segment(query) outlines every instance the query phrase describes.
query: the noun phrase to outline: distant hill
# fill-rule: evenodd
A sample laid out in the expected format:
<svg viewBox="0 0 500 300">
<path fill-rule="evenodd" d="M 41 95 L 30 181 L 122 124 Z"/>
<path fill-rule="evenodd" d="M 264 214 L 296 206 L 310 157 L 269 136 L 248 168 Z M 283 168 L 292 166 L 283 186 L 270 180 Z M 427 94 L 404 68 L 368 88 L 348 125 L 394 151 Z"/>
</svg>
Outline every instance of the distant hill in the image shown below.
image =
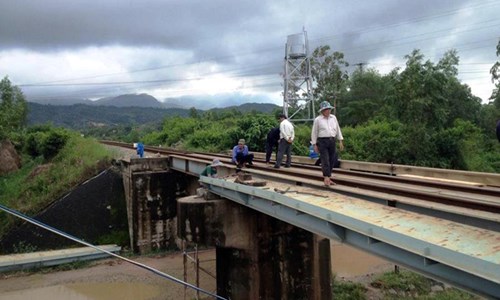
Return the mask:
<svg viewBox="0 0 500 300">
<path fill-rule="evenodd" d="M 34 99 L 30 99 L 28 96 L 28 101 L 30 102 L 47 105 L 64 105 L 85 104 L 90 105 L 94 102 L 88 99 L 74 98 L 52 98 Z"/>
<path fill-rule="evenodd" d="M 188 96 L 184 96 L 173 98 L 166 98 L 161 102 L 151 95 L 143 93 L 144 94 L 127 94 L 116 96 L 103 98 L 93 101 L 88 99 L 76 98 L 62 98 L 30 99 L 26 99 L 30 102 L 48 105 L 66 105 L 83 104 L 97 106 L 130 107 L 170 108 L 189 109 L 193 107 L 199 110 L 222 109 L 230 107 L 246 112 L 254 109 L 251 107 L 258 103 L 266 103 L 272 107 L 273 100 L 266 96 L 260 95 L 249 95 L 237 93 L 222 94 L 218 95 Z M 262 107 L 258 107 L 257 111 L 268 112 L 268 110 L 262 111 Z"/>
<path fill-rule="evenodd" d="M 183 109 L 166 109 L 138 107 L 125 107 L 103 106 L 88 105 L 78 104 L 69 106 L 45 105 L 29 102 L 28 124 L 31 125 L 51 123 L 56 126 L 60 126 L 73 129 L 79 129 L 95 127 L 142 124 L 159 122 L 168 116 L 174 116 L 176 115 L 184 117 L 189 115 L 189 110 Z"/>
<path fill-rule="evenodd" d="M 199 110 L 207 110 L 215 108 L 239 107 L 249 103 L 270 103 L 274 101 L 267 96 L 259 95 L 251 95 L 236 93 L 229 93 L 227 94 L 208 95 L 200 96 L 195 96 L 191 95 L 174 98 L 167 98 L 163 100 L 163 105 L 169 108 L 173 107 L 180 108 L 189 108 L 194 107 Z"/>
<path fill-rule="evenodd" d="M 154 97 L 150 95 L 146 94 L 126 94 L 121 96 L 102 98 L 98 100 L 92 102 L 93 105 L 105 106 L 126 107 L 145 107 L 162 108 L 165 106 Z"/>
<path fill-rule="evenodd" d="M 131 107 L 101 106 L 79 104 L 67 106 L 53 105 L 45 105 L 36 103 L 28 102 L 29 111 L 28 116 L 28 124 L 33 125 L 51 123 L 54 125 L 78 130 L 86 128 L 125 125 L 136 125 L 154 123 L 160 123 L 165 117 L 172 116 L 178 116 L 185 117 L 189 116 L 190 109 L 180 108 Z M 255 111 L 265 113 L 272 113 L 280 107 L 274 104 L 262 103 L 247 103 L 239 106 L 234 106 L 222 109 L 218 108 L 209 110 L 219 112 L 225 110 L 235 109 L 244 113 Z M 198 110 L 201 114 L 205 110 Z"/>
<path fill-rule="evenodd" d="M 264 113 L 273 113 L 277 110 L 281 110 L 281 107 L 274 104 L 266 103 L 247 103 L 237 106 L 230 106 L 223 108 L 215 108 L 208 110 L 210 111 L 221 112 L 219 111 L 230 110 L 235 109 L 243 113 L 248 113 L 254 111 Z"/>
<path fill-rule="evenodd" d="M 109 97 L 103 98 L 93 101 L 88 99 L 74 98 L 56 98 L 34 99 L 32 100 L 28 98 L 29 102 L 52 105 L 64 105 L 68 106 L 76 104 L 96 105 L 101 106 L 128 107 L 144 107 L 165 108 L 165 106 L 153 96 L 146 94 L 125 94 L 114 97 Z"/>
</svg>

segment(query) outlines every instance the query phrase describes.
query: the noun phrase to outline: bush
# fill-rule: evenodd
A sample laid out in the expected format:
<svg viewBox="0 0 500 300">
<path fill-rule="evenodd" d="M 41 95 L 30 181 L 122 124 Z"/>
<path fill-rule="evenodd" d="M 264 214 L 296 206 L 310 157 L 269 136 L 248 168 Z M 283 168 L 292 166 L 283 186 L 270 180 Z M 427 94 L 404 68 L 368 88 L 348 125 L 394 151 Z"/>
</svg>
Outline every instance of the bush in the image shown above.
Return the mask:
<svg viewBox="0 0 500 300">
<path fill-rule="evenodd" d="M 376 162 L 387 163 L 405 163 L 408 159 L 408 152 L 405 148 L 405 144 L 400 141 L 403 139 L 403 126 L 400 122 L 378 121 L 372 121 L 363 126 L 358 126 L 354 128 L 350 127 L 343 128 L 342 131 L 345 141 L 344 143 L 345 151 L 342 155 L 342 159 Z"/>
<path fill-rule="evenodd" d="M 332 287 L 332 291 L 333 297 L 331 298 L 338 300 L 364 300 L 368 298 L 365 295 L 366 289 L 364 286 L 358 283 L 346 282 L 340 282 L 333 279 Z"/>
<path fill-rule="evenodd" d="M 61 149 L 63 149 L 69 137 L 67 131 L 61 128 L 56 128 L 49 126 L 38 126 L 30 129 L 26 138 L 25 145 L 25 152 L 29 155 L 35 158 L 41 155 L 47 160 L 51 159 L 58 154 Z"/>
<path fill-rule="evenodd" d="M 399 299 L 409 297 L 414 297 L 424 295 L 428 295 L 431 291 L 431 281 L 423 276 L 419 275 L 419 274 L 404 270 L 400 272 L 390 272 L 382 274 L 382 275 L 374 280 L 371 284 L 373 287 L 380 288 L 389 299 Z"/>
</svg>

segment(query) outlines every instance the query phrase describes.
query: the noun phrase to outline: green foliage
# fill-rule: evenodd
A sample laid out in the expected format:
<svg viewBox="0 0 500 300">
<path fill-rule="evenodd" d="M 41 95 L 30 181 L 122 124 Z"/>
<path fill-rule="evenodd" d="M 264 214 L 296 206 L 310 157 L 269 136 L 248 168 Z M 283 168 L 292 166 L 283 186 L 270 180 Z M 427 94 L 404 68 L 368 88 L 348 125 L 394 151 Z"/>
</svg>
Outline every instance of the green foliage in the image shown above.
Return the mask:
<svg viewBox="0 0 500 300">
<path fill-rule="evenodd" d="M 27 103 L 21 91 L 17 86 L 13 86 L 7 76 L 0 81 L 0 140 L 10 138 L 11 134 L 20 130 L 24 127 L 28 110 L 27 107 Z"/>
<path fill-rule="evenodd" d="M 69 135 L 67 131 L 61 128 L 55 128 L 48 125 L 42 126 L 36 126 L 29 129 L 26 137 L 25 146 L 25 152 L 33 157 L 37 157 L 41 155 L 48 160 L 56 156 L 59 152 L 65 145 L 69 137 Z"/>
<path fill-rule="evenodd" d="M 309 155 L 309 149 L 311 138 L 311 124 L 294 124 L 295 126 L 295 140 L 293 144 L 292 150 L 292 154 L 294 155 L 307 156 Z"/>
<path fill-rule="evenodd" d="M 462 291 L 454 288 L 450 288 L 442 291 L 439 291 L 433 294 L 425 296 L 419 297 L 417 298 L 420 300 L 467 300 L 482 299 Z"/>
<path fill-rule="evenodd" d="M 167 109 L 155 108 L 133 107 L 96 106 L 90 105 L 78 104 L 69 106 L 55 105 L 45 105 L 29 102 L 30 112 L 28 118 L 28 125 L 44 124 L 51 122 L 56 126 L 63 126 L 70 129 L 79 130 L 87 130 L 92 129 L 98 132 L 101 130 L 105 132 L 111 127 L 120 126 L 129 126 L 133 125 L 138 126 L 145 124 L 161 122 L 161 120 L 168 116 L 188 116 L 188 110 L 173 108 Z"/>
<path fill-rule="evenodd" d="M 368 298 L 365 295 L 366 289 L 364 286 L 358 283 L 348 282 L 341 282 L 337 280 L 332 280 L 332 289 L 333 299 L 340 300 L 363 300 Z"/>
<path fill-rule="evenodd" d="M 187 145 L 189 148 L 207 151 L 210 152 L 219 152 L 223 149 L 228 149 L 232 146 L 232 142 L 231 135 L 235 134 L 229 134 L 226 128 L 220 124 L 215 123 L 211 123 L 208 127 L 197 131 L 192 134 L 189 138 Z"/>
<path fill-rule="evenodd" d="M 19 253 L 17 254 L 24 253 L 28 253 L 35 252 L 37 249 L 37 247 L 25 242 L 26 241 L 22 241 L 15 245 L 13 245 L 13 253 Z"/>
<path fill-rule="evenodd" d="M 167 146 L 172 146 L 177 143 L 184 141 L 197 130 L 202 129 L 202 125 L 200 121 L 192 118 L 187 118 L 175 117 L 166 119 L 163 124 L 163 129 L 165 140 L 159 142 Z"/>
<path fill-rule="evenodd" d="M 278 126 L 273 117 L 266 115 L 248 115 L 243 118 L 240 118 L 237 124 L 237 131 L 231 133 L 234 135 L 230 137 L 233 143 L 233 146 L 237 144 L 237 143 L 240 138 L 244 138 L 248 147 L 254 151 L 258 151 L 261 152 L 265 151 L 265 143 L 267 134 L 271 128 Z"/>
<path fill-rule="evenodd" d="M 430 280 L 418 274 L 404 270 L 397 273 L 395 272 L 391 272 L 385 273 L 375 279 L 371 284 L 373 286 L 382 290 L 388 299 L 399 299 L 424 295 L 428 295 L 431 291 L 432 284 Z"/>
<path fill-rule="evenodd" d="M 385 100 L 388 96 L 391 78 L 388 76 L 381 76 L 375 69 L 370 69 L 365 71 L 357 70 L 353 73 L 348 83 L 350 91 L 344 96 L 344 104 L 338 110 L 338 119 L 342 119 L 342 126 L 355 126 L 366 122 L 384 113 L 386 103 Z"/>
<path fill-rule="evenodd" d="M 493 83 L 495 83 L 495 89 L 494 89 L 490 98 L 497 109 L 500 109 L 500 61 L 498 58 L 497 60 L 493 65 L 490 70 L 491 78 Z M 499 59 L 500 57 L 500 40 L 499 40 L 496 47 L 496 55 Z"/>
<path fill-rule="evenodd" d="M 121 230 L 114 230 L 110 233 L 106 235 L 103 235 L 99 237 L 96 244 L 103 245 L 110 244 L 114 244 L 118 245 L 122 247 L 128 247 L 130 244 L 130 238 L 128 230 L 128 228 L 125 228 Z"/>
<path fill-rule="evenodd" d="M 459 299 L 470 300 L 479 299 L 479 298 L 467 293 L 454 288 L 446 288 L 441 284 L 418 274 L 404 270 L 398 273 L 392 272 L 385 273 L 379 276 L 369 284 L 373 287 L 381 290 L 384 295 L 384 299 L 392 299 L 396 300 L 403 299 L 434 300 L 452 300 Z M 436 285 L 443 287 L 441 291 L 433 292 L 431 286 Z"/>
<path fill-rule="evenodd" d="M 345 139 L 344 144 L 346 151 L 341 154 L 343 159 L 367 161 L 387 163 L 402 163 L 407 161 L 407 155 L 408 151 L 401 142 L 404 128 L 402 124 L 396 121 L 391 122 L 385 121 L 373 121 L 363 126 L 359 126 L 355 128 L 349 127 L 343 127 L 342 132 Z"/>
<path fill-rule="evenodd" d="M 96 174 L 109 165 L 111 156 L 108 150 L 94 140 L 82 138 L 78 133 L 68 133 L 68 139 L 64 147 L 53 158 L 50 163 L 44 165 L 41 158 L 32 159 L 28 156 L 23 156 L 23 165 L 21 169 L 6 176 L 0 177 L 0 203 L 6 206 L 30 215 L 39 211 L 58 198 L 79 183 Z M 0 217 L 0 237 L 9 225 L 16 221 L 2 213 Z"/>
<path fill-rule="evenodd" d="M 317 85 L 313 92 L 315 99 L 328 100 L 334 104 L 333 101 L 338 95 L 345 92 L 346 87 L 349 76 L 346 68 L 350 64 L 344 60 L 344 54 L 336 51 L 330 54 L 330 47 L 326 45 L 327 46 L 321 46 L 315 49 L 312 54 L 311 69 L 311 73 Z"/>
</svg>

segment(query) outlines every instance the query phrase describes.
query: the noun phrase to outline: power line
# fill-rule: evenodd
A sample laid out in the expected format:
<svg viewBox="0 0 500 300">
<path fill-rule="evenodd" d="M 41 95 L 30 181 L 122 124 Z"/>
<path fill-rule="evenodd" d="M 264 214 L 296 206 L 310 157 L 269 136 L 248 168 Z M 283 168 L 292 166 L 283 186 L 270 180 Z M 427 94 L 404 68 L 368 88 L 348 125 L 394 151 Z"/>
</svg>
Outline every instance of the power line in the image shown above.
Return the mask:
<svg viewBox="0 0 500 300">
<path fill-rule="evenodd" d="M 0 204 L 0 209 L 7 213 L 24 220 L 37 226 L 61 236 L 94 249 L 125 261 L 139 267 L 149 271 L 159 276 L 172 281 L 176 283 L 216 298 L 219 299 L 227 300 L 227 299 L 217 295 L 193 285 L 189 283 L 183 281 L 173 276 L 146 265 L 129 259 L 84 241 L 62 231 L 43 223 L 17 211 Z"/>
<path fill-rule="evenodd" d="M 422 42 L 447 36 L 443 33 L 450 32 L 456 28 L 448 28 L 401 37 L 377 43 L 369 44 L 355 48 L 350 48 L 340 49 L 341 51 L 350 54 L 361 54 L 388 48 L 395 48 L 414 43 Z M 31 87 L 41 87 L 70 86 L 87 85 L 91 86 L 108 85 L 120 86 L 129 85 L 149 85 L 156 86 L 162 84 L 188 81 L 201 80 L 201 76 L 196 78 L 174 79 L 146 80 L 134 81 L 118 81 L 106 83 L 64 83 L 70 81 L 79 80 L 77 79 L 69 79 L 49 82 L 38 84 L 21 84 L 18 86 Z M 479 4 L 452 10 L 429 16 L 425 16 L 411 19 L 403 22 L 398 22 L 390 24 L 367 28 L 352 32 L 351 34 L 360 34 L 372 31 L 422 22 L 431 19 L 436 19 L 459 13 L 465 10 L 480 7 L 486 7 L 498 4 L 495 0 Z M 247 55 L 254 55 L 269 51 L 275 51 L 279 47 L 274 47 L 255 51 L 249 51 L 231 55 L 216 57 L 202 61 L 179 64 L 166 65 L 150 68 L 135 70 L 131 70 L 130 72 L 105 74 L 85 77 L 81 79 L 88 79 L 132 73 L 143 72 L 183 66 L 188 66 L 212 61 L 217 62 L 230 58 Z M 498 26 L 497 18 L 471 24 L 469 24 L 477 27 L 454 32 L 452 33 L 457 34 L 485 29 Z M 254 72 L 251 70 L 244 72 L 236 69 L 236 75 L 231 74 L 231 78 L 247 76 Z M 477 46 L 475 47 L 463 48 L 459 51 L 470 51 L 476 49 L 489 47 L 487 46 Z M 206 76 L 220 74 L 230 74 L 227 70 L 218 72 L 203 74 Z M 316 40 L 333 40 L 337 36 L 331 36 L 318 39 Z M 440 33 L 436 36 L 432 36 L 420 39 L 414 39 L 417 37 L 422 37 L 435 34 Z M 272 62 L 264 66 L 274 66 Z M 476 25 L 490 24 L 486 26 L 476 26 Z M 258 76 L 266 74 L 259 73 L 254 76 Z M 468 44 L 462 44 L 457 46 L 462 47 Z M 477 42 L 467 43 L 472 44 Z M 370 49 L 366 48 L 374 47 Z"/>
</svg>

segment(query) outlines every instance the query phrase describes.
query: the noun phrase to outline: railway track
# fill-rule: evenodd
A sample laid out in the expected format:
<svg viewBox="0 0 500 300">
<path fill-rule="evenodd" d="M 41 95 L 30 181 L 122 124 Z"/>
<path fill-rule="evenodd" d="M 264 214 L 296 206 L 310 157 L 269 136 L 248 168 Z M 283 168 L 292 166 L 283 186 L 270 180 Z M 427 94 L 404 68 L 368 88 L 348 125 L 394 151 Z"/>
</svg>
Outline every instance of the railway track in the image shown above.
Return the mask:
<svg viewBox="0 0 500 300">
<path fill-rule="evenodd" d="M 350 194 L 358 194 L 364 197 L 377 197 L 384 200 L 388 206 L 397 206 L 397 202 L 411 205 L 429 207 L 441 207 L 446 210 L 450 207 L 458 208 L 458 215 L 468 215 L 481 214 L 486 218 L 494 222 L 500 222 L 500 187 L 482 185 L 456 181 L 449 182 L 433 178 L 417 178 L 377 174 L 366 172 L 340 169 L 334 169 L 334 180 L 337 185 L 333 187 L 333 190 Z M 254 165 L 246 170 L 250 172 L 254 171 L 276 179 L 285 178 L 294 181 L 300 186 L 304 180 L 317 182 L 318 188 L 327 188 L 321 186 L 323 179 L 320 167 L 305 163 L 292 163 L 292 168 L 282 168 L 278 169 L 270 168 L 263 160 L 256 157 Z M 151 153 L 158 153 L 162 155 L 179 155 L 209 162 L 216 157 L 222 161 L 231 168 L 236 166 L 231 164 L 231 157 L 226 154 L 213 154 L 182 151 L 157 147 L 146 146 L 145 151 Z M 121 147 L 133 148 L 133 145 L 118 142 L 106 141 L 100 141 L 104 144 Z"/>
</svg>

